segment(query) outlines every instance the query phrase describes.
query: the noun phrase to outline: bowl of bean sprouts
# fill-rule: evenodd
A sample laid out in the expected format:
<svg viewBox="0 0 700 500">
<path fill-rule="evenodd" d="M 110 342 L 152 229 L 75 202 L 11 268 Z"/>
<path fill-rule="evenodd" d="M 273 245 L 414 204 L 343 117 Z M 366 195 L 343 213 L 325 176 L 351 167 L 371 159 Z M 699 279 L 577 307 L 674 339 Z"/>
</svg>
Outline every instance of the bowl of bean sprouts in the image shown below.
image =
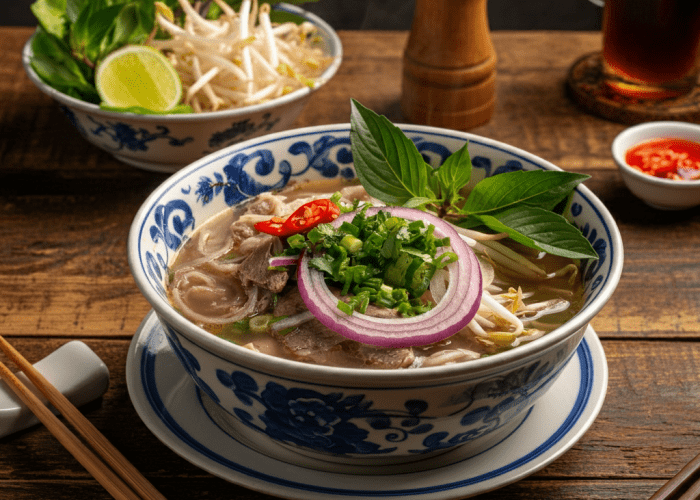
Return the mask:
<svg viewBox="0 0 700 500">
<path fill-rule="evenodd" d="M 94 145 L 106 151 L 122 162 L 146 170 L 171 173 L 206 155 L 240 142 L 291 127 L 313 94 L 334 76 L 342 61 L 342 44 L 335 30 L 319 17 L 296 6 L 282 3 L 273 5 L 273 9 L 298 16 L 303 22 L 270 23 L 270 5 L 244 1 L 239 12 L 218 1 L 224 9 L 222 18 L 212 21 L 199 16 L 186 0 L 181 2 L 189 19 L 181 27 L 162 16 L 156 17 L 161 29 L 170 34 L 169 38 L 152 40 L 147 43 L 163 52 L 173 63 L 183 83 L 182 103 L 191 107 L 194 112 L 179 114 L 138 114 L 112 111 L 68 95 L 48 85 L 32 67 L 32 39 L 28 41 L 23 50 L 23 65 L 30 79 L 43 92 L 55 100 L 82 136 Z"/>
<path fill-rule="evenodd" d="M 240 143 L 199 160 L 169 177 L 142 205 L 133 222 L 128 241 L 128 256 L 134 280 L 157 314 L 170 347 L 198 387 L 204 403 L 220 426 L 252 447 L 270 455 L 296 453 L 295 463 L 314 468 L 343 467 L 361 474 L 374 474 L 391 466 L 419 469 L 426 459 L 460 447 L 463 456 L 475 455 L 501 440 L 523 421 L 532 405 L 547 392 L 576 351 L 591 320 L 609 300 L 620 278 L 623 260 L 621 236 L 614 220 L 600 200 L 583 184 L 575 188 L 563 211 L 563 216 L 584 235 L 599 258 L 581 259 L 540 272 L 505 247 L 501 236 L 469 230 L 458 234 L 474 251 L 482 268 L 479 286 L 484 289 L 478 311 L 463 333 L 472 340 L 470 345 L 452 337 L 429 347 L 379 349 L 325 333 L 318 339 L 302 332 L 309 311 L 283 317 L 287 322 L 266 341 L 252 335 L 253 322 L 236 320 L 224 336 L 220 327 L 209 331 L 200 321 L 186 317 L 187 297 L 217 295 L 219 275 L 253 267 L 253 263 L 217 249 L 232 237 L 241 246 L 255 243 L 257 233 L 244 225 L 267 218 L 288 201 L 296 208 L 302 201 L 287 193 L 309 182 L 340 182 L 342 197 L 363 196 L 358 186 L 349 123 L 289 130 Z M 548 161 L 507 144 L 468 133 L 419 125 L 398 125 L 428 164 L 437 167 L 468 142 L 473 183 L 513 171 L 562 171 Z M 226 221 L 223 214 L 248 208 L 242 226 Z M 283 293 L 267 295 L 256 288 L 256 297 L 267 303 L 284 300 Z M 560 317 L 562 304 L 579 301 L 575 313 Z M 279 356 L 265 350 L 270 342 L 288 355 Z M 263 268 L 273 271 L 285 263 L 263 261 Z M 178 253 L 191 243 L 191 262 Z M 247 328 L 237 340 L 231 336 L 245 322 Z M 214 259 L 196 268 L 211 249 Z M 563 290 L 572 282 L 578 283 L 576 292 Z M 348 364 L 336 364 L 343 355 Z M 211 220 L 220 226 L 204 225 Z"/>
</svg>

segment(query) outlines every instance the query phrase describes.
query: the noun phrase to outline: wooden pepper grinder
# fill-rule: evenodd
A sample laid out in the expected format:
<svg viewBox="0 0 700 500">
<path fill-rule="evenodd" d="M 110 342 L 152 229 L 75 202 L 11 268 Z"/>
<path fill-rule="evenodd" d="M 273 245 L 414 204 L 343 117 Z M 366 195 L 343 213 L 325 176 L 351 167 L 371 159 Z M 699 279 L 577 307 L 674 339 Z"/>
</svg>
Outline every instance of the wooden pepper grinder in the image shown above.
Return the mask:
<svg viewBox="0 0 700 500">
<path fill-rule="evenodd" d="M 410 122 L 461 130 L 467 130 L 488 122 L 493 114 L 495 99 L 495 77 L 496 55 L 491 39 L 486 6 L 488 0 L 416 0 L 413 22 L 403 60 L 403 82 L 401 104 L 403 114 Z"/>
</svg>

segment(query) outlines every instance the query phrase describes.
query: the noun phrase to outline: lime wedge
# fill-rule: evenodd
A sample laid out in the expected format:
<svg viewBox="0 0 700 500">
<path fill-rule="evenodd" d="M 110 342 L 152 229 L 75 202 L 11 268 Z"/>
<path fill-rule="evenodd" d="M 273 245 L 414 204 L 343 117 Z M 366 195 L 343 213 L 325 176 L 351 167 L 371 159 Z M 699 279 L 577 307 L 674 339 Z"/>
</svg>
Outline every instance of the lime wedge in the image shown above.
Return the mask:
<svg viewBox="0 0 700 500">
<path fill-rule="evenodd" d="M 145 108 L 155 111 L 168 111 L 178 104 L 182 95 L 182 86 L 178 75 L 173 66 L 163 54 L 156 49 L 148 46 L 128 45 L 111 53 L 97 66 L 95 74 L 95 82 L 96 88 L 103 102 L 109 106 L 117 108 L 124 108 L 136 106 Z"/>
</svg>

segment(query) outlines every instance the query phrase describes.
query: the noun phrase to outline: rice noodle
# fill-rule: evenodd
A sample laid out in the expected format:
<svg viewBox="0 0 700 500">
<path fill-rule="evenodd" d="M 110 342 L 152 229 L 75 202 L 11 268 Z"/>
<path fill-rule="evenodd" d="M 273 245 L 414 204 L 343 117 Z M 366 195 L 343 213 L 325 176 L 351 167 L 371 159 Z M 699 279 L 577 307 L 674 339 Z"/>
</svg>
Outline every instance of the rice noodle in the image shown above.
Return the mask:
<svg viewBox="0 0 700 500">
<path fill-rule="evenodd" d="M 193 294 L 207 294 L 224 297 L 226 291 L 218 287 L 211 277 L 199 271 L 189 268 L 184 268 L 175 273 L 171 289 L 173 303 L 186 317 L 200 324 L 224 324 L 234 322 L 249 316 L 255 312 L 259 290 L 257 286 L 253 286 L 245 288 L 247 300 L 240 308 L 230 303 L 221 306 L 222 310 L 227 310 L 225 314 L 213 315 L 205 315 L 195 311 L 190 305 Z M 191 281 L 198 281 L 201 283 L 193 286 Z"/>
</svg>

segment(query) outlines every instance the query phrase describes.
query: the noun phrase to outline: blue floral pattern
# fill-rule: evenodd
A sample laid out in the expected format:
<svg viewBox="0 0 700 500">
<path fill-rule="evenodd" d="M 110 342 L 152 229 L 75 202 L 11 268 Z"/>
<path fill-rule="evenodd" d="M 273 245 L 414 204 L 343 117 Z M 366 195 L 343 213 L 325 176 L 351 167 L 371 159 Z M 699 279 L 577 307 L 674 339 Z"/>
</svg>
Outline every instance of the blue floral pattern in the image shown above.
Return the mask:
<svg viewBox="0 0 700 500">
<path fill-rule="evenodd" d="M 223 169 L 223 174 L 214 173 L 213 178 L 206 176 L 200 177 L 196 190 L 197 200 L 204 205 L 208 203 L 216 196 L 223 193 L 227 205 L 231 206 L 263 192 L 281 188 L 287 185 L 291 178 L 306 175 L 310 170 L 319 172 L 323 177 L 334 178 L 340 176 L 351 180 L 355 175 L 352 165 L 352 154 L 349 147 L 350 143 L 349 138 L 336 138 L 332 136 L 324 136 L 312 144 L 301 141 L 293 143 L 287 151 L 293 156 L 304 155 L 307 161 L 304 167 L 295 171 L 291 160 L 281 160 L 276 168 L 275 159 L 270 150 L 260 149 L 249 155 L 242 153 L 234 155 Z M 275 173 L 280 178 L 272 183 L 266 183 L 259 180 L 270 176 Z"/>
<path fill-rule="evenodd" d="M 125 148 L 131 151 L 148 151 L 148 143 L 159 139 L 163 139 L 167 140 L 169 145 L 177 147 L 182 146 L 194 140 L 193 137 L 177 138 L 170 135 L 169 128 L 161 125 L 155 125 L 157 132 L 152 132 L 145 128 L 135 128 L 126 123 L 120 122 L 101 122 L 90 116 L 86 117 L 96 126 L 89 131 L 95 136 L 103 138 L 106 137 L 110 138 L 115 145 L 110 149 L 114 152 L 119 151 Z M 82 126 L 78 129 L 85 135 L 86 135 Z"/>
<path fill-rule="evenodd" d="M 365 394 L 347 395 L 338 391 L 324 392 L 314 389 L 284 385 L 271 381 L 261 385 L 249 374 L 239 370 L 231 372 L 216 369 L 217 380 L 225 387 L 231 390 L 241 404 L 229 409 L 243 424 L 276 440 L 322 452 L 337 454 L 381 455 L 393 452 L 397 449 L 394 444 L 403 442 L 412 436 L 423 436 L 419 446 L 407 451 L 412 454 L 421 454 L 449 448 L 480 438 L 502 427 L 513 416 L 529 408 L 537 394 L 547 388 L 556 378 L 554 367 L 560 363 L 538 363 L 516 370 L 500 378 L 468 388 L 452 404 L 467 403 L 464 407 L 454 413 L 453 417 L 464 430 L 451 435 L 446 432 L 433 432 L 436 417 L 430 416 L 428 402 L 414 398 L 403 403 L 405 411 L 399 412 L 381 409 Z M 195 359 L 190 353 L 177 355 L 188 360 Z M 188 369 L 192 374 L 193 361 L 188 361 Z M 205 391 L 211 390 L 205 384 Z"/>
<path fill-rule="evenodd" d="M 233 122 L 229 128 L 212 134 L 208 142 L 208 146 L 213 150 L 217 150 L 229 145 L 242 141 L 254 135 L 259 135 L 259 133 L 269 133 L 280 120 L 280 116 L 271 120 L 271 113 L 265 113 L 261 118 L 262 121 L 256 124 L 249 119 Z"/>
<path fill-rule="evenodd" d="M 264 433 L 275 439 L 320 451 L 338 454 L 386 454 L 396 450 L 395 446 L 385 447 L 369 440 L 370 430 L 357 424 L 361 421 L 372 429 L 382 431 L 388 443 L 404 441 L 409 435 L 428 433 L 433 428 L 432 424 L 423 422 L 418 416 L 427 409 L 427 403 L 419 400 L 410 400 L 405 402 L 406 411 L 401 414 L 392 414 L 372 408 L 373 403 L 361 394 L 346 396 L 340 392 L 321 393 L 315 390 L 297 387 L 287 388 L 276 382 L 268 382 L 262 389 L 251 376 L 241 371 L 230 373 L 217 369 L 217 377 L 222 384 L 232 390 L 242 404 L 249 407 L 260 406 L 254 413 L 259 416 L 260 424 L 256 423 L 252 413 L 240 407 L 234 408 L 233 413 L 248 427 Z"/>
<path fill-rule="evenodd" d="M 70 122 L 73 124 L 82 136 L 87 137 L 87 133 L 85 129 L 77 118 L 74 112 L 69 108 L 67 106 L 61 105 L 60 108 L 65 114 Z"/>
<path fill-rule="evenodd" d="M 151 278 L 153 283 L 157 283 L 156 289 L 164 297 L 166 293 L 163 284 L 170 252 L 175 251 L 186 238 L 185 234 L 188 229 L 193 230 L 195 226 L 195 220 L 190 206 L 182 200 L 177 199 L 157 207 L 154 214 L 154 224 L 150 226 L 149 232 L 152 242 L 161 248 L 163 252 L 146 251 L 144 255 L 147 266 L 147 273 Z M 157 245 L 161 242 L 165 245 Z"/>
<path fill-rule="evenodd" d="M 165 327 L 166 338 L 176 356 L 182 365 L 195 382 L 199 388 L 204 392 L 214 401 L 218 403 L 220 401 L 217 395 L 198 373 L 201 371 L 201 365 L 195 356 L 189 351 L 183 347 L 176 332 L 170 326 Z"/>
</svg>

